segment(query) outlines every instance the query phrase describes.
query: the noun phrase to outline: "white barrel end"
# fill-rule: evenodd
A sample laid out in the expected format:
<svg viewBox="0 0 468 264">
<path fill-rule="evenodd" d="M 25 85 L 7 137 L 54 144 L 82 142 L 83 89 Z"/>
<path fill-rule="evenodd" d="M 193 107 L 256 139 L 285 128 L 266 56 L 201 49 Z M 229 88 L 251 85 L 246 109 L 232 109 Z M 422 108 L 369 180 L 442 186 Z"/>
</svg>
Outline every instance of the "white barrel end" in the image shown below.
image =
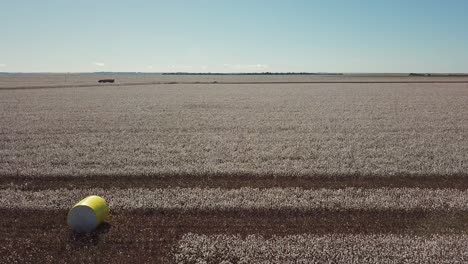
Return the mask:
<svg viewBox="0 0 468 264">
<path fill-rule="evenodd" d="M 82 233 L 91 232 L 96 229 L 99 223 L 96 214 L 92 208 L 85 206 L 80 205 L 76 206 L 70 210 L 67 221 L 70 228 L 76 232 Z"/>
</svg>

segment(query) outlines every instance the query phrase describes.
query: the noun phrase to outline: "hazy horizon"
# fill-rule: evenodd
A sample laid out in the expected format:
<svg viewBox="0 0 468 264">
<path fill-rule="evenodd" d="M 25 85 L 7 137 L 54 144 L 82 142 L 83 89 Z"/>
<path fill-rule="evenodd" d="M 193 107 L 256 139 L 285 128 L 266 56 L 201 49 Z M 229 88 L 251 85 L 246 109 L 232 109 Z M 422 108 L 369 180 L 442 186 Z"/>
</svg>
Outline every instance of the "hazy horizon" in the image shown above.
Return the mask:
<svg viewBox="0 0 468 264">
<path fill-rule="evenodd" d="M 259 75 L 302 75 L 352 75 L 372 76 L 387 75 L 394 75 L 396 76 L 401 75 L 403 76 L 411 74 L 433 75 L 435 76 L 439 75 L 443 76 L 448 75 L 468 75 L 468 72 L 303 72 L 298 71 L 294 72 L 272 72 L 266 71 L 262 72 L 256 71 L 258 72 L 188 72 L 190 71 L 184 72 L 159 72 L 137 71 L 106 71 L 72 72 L 39 72 L 14 72 L 0 71 L 0 74 L 155 74 L 184 75 L 184 74 L 191 75 Z"/>
<path fill-rule="evenodd" d="M 0 72 L 49 73 L 134 72 L 211 72 L 215 73 L 282 72 L 371 73 L 468 73 L 468 34 L 464 27 L 468 22 L 468 2 L 456 0 L 446 1 L 361 1 L 352 3 L 343 1 L 238 1 L 234 2 L 186 1 L 96 1 L 85 0 L 80 2 L 47 0 L 38 2 L 22 0 L 3 3 L 0 13 L 5 26 L 0 29 L 2 40 L 0 44 Z"/>
</svg>

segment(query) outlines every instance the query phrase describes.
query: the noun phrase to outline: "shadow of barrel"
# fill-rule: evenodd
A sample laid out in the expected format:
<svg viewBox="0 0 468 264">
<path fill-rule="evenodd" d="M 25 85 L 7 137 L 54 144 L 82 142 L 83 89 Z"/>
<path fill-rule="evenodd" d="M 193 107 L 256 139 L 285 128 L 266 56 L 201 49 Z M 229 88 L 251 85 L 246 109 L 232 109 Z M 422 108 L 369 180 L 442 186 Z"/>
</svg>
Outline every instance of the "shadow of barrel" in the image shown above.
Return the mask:
<svg viewBox="0 0 468 264">
<path fill-rule="evenodd" d="M 71 244 L 72 245 L 76 247 L 97 246 L 99 243 L 102 237 L 109 232 L 112 226 L 109 223 L 105 222 L 101 224 L 92 232 L 90 233 L 80 233 L 72 231 L 70 231 L 70 236 L 69 240 Z"/>
</svg>

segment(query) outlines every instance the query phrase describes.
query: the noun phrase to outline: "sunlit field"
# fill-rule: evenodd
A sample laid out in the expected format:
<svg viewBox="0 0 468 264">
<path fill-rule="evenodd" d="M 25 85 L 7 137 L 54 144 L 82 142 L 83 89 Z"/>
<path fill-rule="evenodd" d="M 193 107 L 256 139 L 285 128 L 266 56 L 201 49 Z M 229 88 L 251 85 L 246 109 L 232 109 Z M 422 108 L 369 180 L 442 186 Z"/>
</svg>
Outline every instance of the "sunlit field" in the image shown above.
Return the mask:
<svg viewBox="0 0 468 264">
<path fill-rule="evenodd" d="M 0 262 L 72 259 L 77 261 L 114 260 L 197 263 L 301 263 L 349 260 L 353 263 L 448 263 L 468 261 L 467 241 L 468 211 L 468 82 L 465 78 L 443 77 L 256 76 L 184 76 L 126 75 L 114 85 L 98 85 L 91 75 L 34 75 L 27 78 L 0 76 L 0 87 Z M 106 225 L 91 235 L 81 236 L 70 232 L 65 221 L 68 209 L 81 198 L 92 194 L 101 195 L 109 201 L 112 216 Z"/>
</svg>

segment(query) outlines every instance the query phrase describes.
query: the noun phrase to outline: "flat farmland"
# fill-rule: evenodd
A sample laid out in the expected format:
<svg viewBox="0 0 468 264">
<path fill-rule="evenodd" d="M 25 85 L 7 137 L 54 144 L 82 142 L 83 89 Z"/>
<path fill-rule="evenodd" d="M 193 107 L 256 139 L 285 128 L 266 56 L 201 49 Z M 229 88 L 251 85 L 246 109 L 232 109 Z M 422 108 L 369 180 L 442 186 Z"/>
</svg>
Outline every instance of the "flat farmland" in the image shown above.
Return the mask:
<svg viewBox="0 0 468 264">
<path fill-rule="evenodd" d="M 463 78 L 347 77 L 307 77 L 224 76 L 220 77 L 175 76 L 161 77 L 137 77 L 125 85 L 86 86 L 66 85 L 58 76 L 41 75 L 42 80 L 0 79 L 0 114 L 0 262 L 24 261 L 59 262 L 63 259 L 80 262 L 140 260 L 144 262 L 179 263 L 359 263 L 390 263 L 408 261 L 415 263 L 448 263 L 468 261 L 468 85 Z M 107 223 L 90 235 L 73 234 L 66 225 L 67 210 L 82 197 L 91 194 L 102 195 L 111 205 L 111 216 Z M 75 82 L 88 84 L 88 77 Z"/>
<path fill-rule="evenodd" d="M 90 87 L 96 85 L 99 79 L 115 79 L 116 83 L 112 86 L 121 85 L 167 84 L 196 83 L 262 83 L 308 83 L 335 82 L 339 83 L 362 82 L 372 83 L 379 82 L 398 82 L 402 83 L 413 82 L 423 82 L 430 83 L 435 82 L 458 83 L 464 83 L 468 82 L 468 76 L 464 75 L 452 76 L 436 75 L 429 77 L 425 76 L 411 77 L 406 74 L 387 74 L 374 76 L 367 74 L 323 75 L 215 75 L 169 75 L 157 73 L 71 73 L 67 74 L 59 73 L 44 74 L 26 73 L 13 73 L 5 74 L 0 72 L 0 89 L 19 89 L 42 88 L 83 87 Z"/>
</svg>

